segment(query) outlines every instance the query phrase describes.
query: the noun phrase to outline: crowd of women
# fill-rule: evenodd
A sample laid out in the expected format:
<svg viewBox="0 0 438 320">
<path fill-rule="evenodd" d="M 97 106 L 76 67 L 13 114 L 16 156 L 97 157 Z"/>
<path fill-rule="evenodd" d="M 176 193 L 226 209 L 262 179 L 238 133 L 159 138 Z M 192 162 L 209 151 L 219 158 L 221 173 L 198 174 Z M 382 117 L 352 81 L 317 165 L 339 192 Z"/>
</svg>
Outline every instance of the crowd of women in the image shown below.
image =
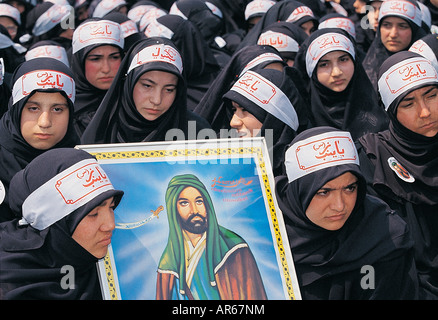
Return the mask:
<svg viewBox="0 0 438 320">
<path fill-rule="evenodd" d="M 84 192 L 78 179 L 69 181 L 69 192 L 82 200 L 71 207 L 64 204 L 50 187 L 58 176 L 66 176 L 81 166 L 100 167 L 93 157 L 73 147 L 83 144 L 161 141 L 195 137 L 201 132 L 210 132 L 209 138 L 243 138 L 267 135 L 277 198 L 284 219 L 303 299 L 438 299 L 438 88 L 438 38 L 435 33 L 438 16 L 438 0 L 252 0 L 165 0 L 161 1 L 133 0 L 2 0 L 0 8 L 0 298 L 96 299 L 101 296 L 94 263 L 105 255 L 114 225 L 113 211 L 124 194 L 108 183 L 106 188 Z M 59 286 L 62 265 L 74 265 L 78 281 L 75 290 L 65 290 Z M 373 288 L 366 290 L 361 283 L 363 265 L 375 269 Z M 176 129 L 183 135 L 168 134 Z"/>
</svg>

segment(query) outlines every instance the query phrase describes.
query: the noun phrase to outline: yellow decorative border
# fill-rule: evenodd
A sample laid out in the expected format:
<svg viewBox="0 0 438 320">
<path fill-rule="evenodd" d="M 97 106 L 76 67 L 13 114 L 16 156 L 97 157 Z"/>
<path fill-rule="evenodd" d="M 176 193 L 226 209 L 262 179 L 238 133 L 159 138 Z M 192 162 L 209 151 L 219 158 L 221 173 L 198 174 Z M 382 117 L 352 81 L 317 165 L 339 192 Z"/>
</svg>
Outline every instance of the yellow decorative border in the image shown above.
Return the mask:
<svg viewBox="0 0 438 320">
<path fill-rule="evenodd" d="M 263 181 L 270 212 L 278 249 L 282 265 L 282 269 L 286 283 L 288 294 L 290 299 L 295 300 L 292 282 L 290 274 L 281 234 L 277 218 L 276 210 L 267 172 L 266 171 L 265 162 L 263 157 L 262 148 L 258 147 L 236 147 L 232 148 L 218 148 L 167 150 L 124 151 L 110 152 L 103 152 L 91 153 L 99 160 L 128 159 L 139 158 L 181 157 L 200 156 L 240 155 L 256 154 L 258 158 L 260 171 Z M 107 280 L 112 300 L 118 300 L 115 285 L 114 278 L 111 267 L 112 263 L 108 253 L 104 260 Z"/>
</svg>

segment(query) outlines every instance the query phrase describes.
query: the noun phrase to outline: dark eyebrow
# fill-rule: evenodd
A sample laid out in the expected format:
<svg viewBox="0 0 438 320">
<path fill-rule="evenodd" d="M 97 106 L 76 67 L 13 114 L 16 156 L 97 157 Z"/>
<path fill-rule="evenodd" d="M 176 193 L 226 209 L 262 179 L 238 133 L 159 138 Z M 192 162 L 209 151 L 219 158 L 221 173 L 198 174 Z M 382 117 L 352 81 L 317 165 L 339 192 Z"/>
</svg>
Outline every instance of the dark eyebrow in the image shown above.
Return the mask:
<svg viewBox="0 0 438 320">
<path fill-rule="evenodd" d="M 432 87 L 422 94 L 422 96 L 428 95 L 430 93 L 434 90 L 438 88 L 434 86 Z M 405 97 L 405 98 L 401 100 L 403 101 L 408 101 L 408 102 L 413 100 L 416 98 L 412 97 Z"/>
<path fill-rule="evenodd" d="M 144 78 L 140 77 L 138 81 L 147 81 L 154 85 L 158 84 L 157 83 L 150 79 L 146 77 L 147 78 Z M 167 84 L 163 86 L 168 87 L 175 87 L 176 89 L 177 85 L 177 84 Z"/>
<path fill-rule="evenodd" d="M 358 180 L 356 180 L 356 181 L 344 187 L 343 188 L 343 189 L 351 187 L 353 187 L 353 186 L 358 184 Z M 333 188 L 327 188 L 323 187 L 318 190 L 331 191 L 337 190 Z"/>
</svg>

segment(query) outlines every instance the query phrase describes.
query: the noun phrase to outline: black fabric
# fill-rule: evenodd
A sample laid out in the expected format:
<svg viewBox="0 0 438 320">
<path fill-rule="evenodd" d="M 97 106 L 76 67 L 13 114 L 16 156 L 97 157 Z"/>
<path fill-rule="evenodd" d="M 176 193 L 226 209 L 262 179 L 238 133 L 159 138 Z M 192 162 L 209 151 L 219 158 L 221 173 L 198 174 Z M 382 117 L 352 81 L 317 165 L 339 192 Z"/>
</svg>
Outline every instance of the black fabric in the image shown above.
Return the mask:
<svg viewBox="0 0 438 320">
<path fill-rule="evenodd" d="M 0 121 L 0 163 L 1 167 L 0 174 L 0 180 L 4 185 L 7 192 L 11 180 L 15 173 L 22 169 L 32 160 L 37 156 L 47 151 L 36 149 L 29 145 L 22 136 L 20 128 L 22 110 L 28 98 L 25 98 L 10 106 L 8 111 L 4 115 Z M 40 69 L 45 69 L 59 71 L 73 77 L 71 70 L 63 63 L 54 59 L 48 58 L 40 58 L 24 62 L 15 72 L 13 78 L 13 82 L 28 72 Z M 69 106 L 70 118 L 68 129 L 66 134 L 62 140 L 52 148 L 73 147 L 80 143 L 79 137 L 77 136 L 73 126 L 73 103 L 65 96 Z M 7 205 L 7 197 L 0 207 L 0 221 L 10 220 L 12 217 Z"/>
<path fill-rule="evenodd" d="M 276 177 L 276 194 L 285 222 L 301 292 L 304 299 L 415 299 L 418 287 L 411 249 L 413 244 L 406 225 L 384 202 L 377 198 L 366 194 L 365 180 L 356 164 L 345 164 L 321 169 L 306 175 L 289 183 L 287 176 Z M 326 230 L 316 225 L 307 218 L 306 210 L 316 192 L 328 182 L 349 171 L 358 178 L 358 194 L 356 205 L 347 221 L 340 229 L 333 231 Z M 375 290 L 363 290 L 360 286 L 361 268 L 366 265 L 374 266 L 377 278 Z M 338 130 L 330 127 L 319 127 L 310 129 L 300 134 L 293 140 L 292 144 L 315 135 Z M 377 276 L 379 271 L 384 272 Z"/>
<path fill-rule="evenodd" d="M 371 84 L 361 64 L 357 58 L 353 59 L 355 68 L 353 76 L 347 88 L 342 92 L 334 92 L 320 83 L 317 78 L 317 66 L 313 71 L 311 78 L 307 77 L 306 55 L 309 47 L 316 38 L 327 33 L 338 33 L 350 38 L 349 34 L 344 30 L 337 28 L 325 28 L 312 33 L 310 37 L 304 42 L 299 51 L 294 66 L 301 71 L 301 72 L 308 81 L 308 94 L 310 101 L 310 109 L 309 116 L 313 126 L 331 126 L 343 130 L 349 131 L 352 135 L 353 139 L 357 139 L 364 134 L 370 132 L 378 132 L 387 128 L 389 121 L 388 117 L 384 109 L 379 103 L 378 97 L 372 88 Z"/>
<path fill-rule="evenodd" d="M 116 205 L 120 202 L 123 192 L 116 190 L 108 190 L 45 229 L 40 231 L 28 225 L 22 226 L 18 225 L 18 219 L 0 224 L 0 299 L 49 299 L 53 300 L 76 299 L 102 299 L 96 265 L 97 259 L 74 240 L 72 235 L 78 224 L 90 211 L 104 200 L 114 196 Z M 10 198 L 11 205 L 19 216 L 24 201 L 32 192 L 56 175 L 79 161 L 93 157 L 85 151 L 69 148 L 62 148 L 48 151 L 35 159 L 24 169 L 15 175 L 11 183 Z M 75 289 L 63 289 L 61 285 L 66 272 L 61 270 L 65 266 L 70 266 L 74 268 Z"/>
<path fill-rule="evenodd" d="M 239 77 L 241 73 L 250 62 L 263 54 L 267 53 L 276 55 L 281 59 L 280 53 L 274 48 L 270 46 L 253 45 L 235 52 L 229 62 L 221 71 L 194 110 L 194 112 L 198 114 L 209 122 L 216 133 L 219 133 L 220 129 L 230 129 L 229 125 L 232 115 L 224 106 L 222 99 L 222 97 L 232 86 Z M 263 68 L 270 63 L 277 62 L 284 64 L 285 62 L 273 59 L 256 65 L 250 70 L 252 70 Z"/>
</svg>

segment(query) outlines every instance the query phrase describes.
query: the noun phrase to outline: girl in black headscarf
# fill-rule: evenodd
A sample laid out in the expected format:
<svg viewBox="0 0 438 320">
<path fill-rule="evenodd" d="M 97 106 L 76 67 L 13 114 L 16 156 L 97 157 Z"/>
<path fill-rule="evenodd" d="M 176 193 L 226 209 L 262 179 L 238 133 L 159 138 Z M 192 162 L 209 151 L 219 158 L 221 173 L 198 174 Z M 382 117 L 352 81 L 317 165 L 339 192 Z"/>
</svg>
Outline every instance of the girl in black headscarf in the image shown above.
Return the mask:
<svg viewBox="0 0 438 320">
<path fill-rule="evenodd" d="M 421 16 L 421 10 L 418 5 L 416 0 L 388 0 L 383 2 L 380 8 L 378 21 L 379 23 L 375 37 L 371 45 L 368 50 L 364 60 L 363 65 L 375 91 L 377 92 L 378 72 L 381 65 L 388 57 L 395 53 L 394 49 L 389 50 L 382 41 L 382 24 L 385 20 L 385 18 L 392 17 L 403 19 L 409 26 L 411 30 L 411 41 L 403 48 L 397 51 L 408 50 L 413 43 L 425 35 L 424 29 L 421 28 L 422 19 Z M 405 7 L 405 10 L 400 9 Z"/>
<path fill-rule="evenodd" d="M 12 180 L 9 198 L 12 209 L 19 218 L 0 224 L 0 299 L 46 299 L 53 300 L 102 299 L 96 263 L 100 259 L 104 257 L 114 228 L 114 211 L 123 196 L 123 192 L 114 189 L 109 179 L 94 157 L 82 150 L 71 148 L 61 148 L 48 151 L 34 159 L 27 167 L 16 174 Z M 88 183 L 88 178 L 96 179 L 94 184 Z M 71 199 L 68 204 L 64 198 Z M 69 281 L 64 279 L 70 276 Z"/>
<path fill-rule="evenodd" d="M 244 138 L 254 136 L 261 136 L 265 137 L 270 154 L 274 176 L 284 173 L 283 168 L 285 147 L 290 143 L 295 136 L 303 119 L 300 119 L 300 115 L 305 114 L 303 109 L 305 105 L 299 93 L 287 71 L 287 68 L 282 71 L 271 69 L 262 69 L 255 71 L 247 71 L 239 78 L 230 90 L 224 95 L 225 105 L 231 114 L 234 114 L 230 122 L 230 127 L 236 129 L 238 137 Z"/>
<path fill-rule="evenodd" d="M 75 94 L 75 86 L 71 70 L 63 62 L 50 58 L 39 58 L 24 62 L 16 71 L 13 77 L 13 85 L 9 108 L 0 121 L 0 179 L 7 193 L 10 181 L 15 173 L 24 168 L 34 158 L 50 149 L 64 147 L 73 147 L 79 143 L 79 139 L 75 132 L 73 125 L 73 106 Z M 49 126 L 44 123 L 36 125 L 34 134 L 50 134 L 59 136 L 61 132 L 65 131 L 65 135 L 57 142 L 53 136 L 41 136 L 42 145 L 35 145 L 39 137 L 24 137 L 22 127 L 22 114 L 28 100 L 38 92 L 49 93 L 60 93 L 65 99 L 65 104 L 69 107 L 62 111 L 68 113 L 68 119 L 67 128 L 56 125 Z M 0 208 L 0 221 L 10 220 L 14 217 L 9 210 L 6 197 Z M 59 113 L 61 106 L 51 106 L 54 112 Z M 31 105 L 29 111 L 36 110 L 37 106 Z"/>
<path fill-rule="evenodd" d="M 214 130 L 218 135 L 221 129 L 229 129 L 229 125 L 232 115 L 224 106 L 222 99 L 223 95 L 229 90 L 237 79 L 247 70 L 254 70 L 264 68 L 276 68 L 279 70 L 283 69 L 286 64 L 281 57 L 279 52 L 274 47 L 265 45 L 253 45 L 235 52 L 229 62 L 221 71 L 196 107 L 194 111 L 208 121 Z"/>
<path fill-rule="evenodd" d="M 256 43 L 263 29 L 267 28 L 270 24 L 281 21 L 291 22 L 300 27 L 309 35 L 318 28 L 318 19 L 310 8 L 302 3 L 294 0 L 289 0 L 285 1 L 280 1 L 270 8 L 261 19 L 248 33 L 237 48 L 236 50 L 239 50 L 245 47 Z"/>
<path fill-rule="evenodd" d="M 169 14 L 158 18 L 147 26 L 144 34 L 149 37 L 164 37 L 170 39 L 176 46 L 181 53 L 183 60 L 185 78 L 187 82 L 187 106 L 189 110 L 193 110 L 216 78 L 221 68 L 214 57 L 213 53 L 198 29 L 190 20 L 186 20 L 180 16 Z"/>
<path fill-rule="evenodd" d="M 299 51 L 294 66 L 299 69 L 308 82 L 308 94 L 310 101 L 310 108 L 309 117 L 314 127 L 326 125 L 350 131 L 354 140 L 368 132 L 376 132 L 386 129 L 388 125 L 387 115 L 379 104 L 377 95 L 372 88 L 371 84 L 361 64 L 357 58 L 354 42 L 346 31 L 339 28 L 326 28 L 316 31 L 304 42 Z M 331 55 L 336 55 L 332 58 L 327 58 Z"/>
<path fill-rule="evenodd" d="M 438 75 L 430 61 L 416 53 L 405 51 L 394 54 L 383 63 L 379 73 L 379 91 L 390 118 L 389 130 L 368 134 L 360 138 L 358 146 L 362 170 L 365 174 L 370 191 L 375 192 L 397 211 L 408 224 L 414 239 L 415 258 L 420 282 L 420 299 L 438 299 L 438 235 L 436 226 L 438 225 L 438 115 Z"/>
<path fill-rule="evenodd" d="M 120 24 L 112 21 L 98 18 L 89 18 L 75 30 L 73 37 L 71 67 L 75 77 L 77 94 L 75 105 L 75 127 L 78 135 L 81 136 L 103 99 L 118 70 L 124 54 L 124 39 L 122 30 Z M 104 82 L 97 82 L 96 77 L 106 78 Z M 94 66 L 97 70 L 92 69 L 88 67 L 87 60 L 91 66 Z M 96 55 L 94 50 L 97 50 Z"/>
<path fill-rule="evenodd" d="M 183 60 L 175 45 L 169 39 L 157 37 L 151 37 L 138 42 L 127 54 L 123 60 L 116 77 L 92 120 L 82 136 L 82 142 L 87 144 L 100 143 L 155 141 L 165 141 L 166 137 L 173 141 L 175 133 L 178 139 L 187 139 L 189 132 L 189 122 L 194 121 L 196 132 L 191 131 L 190 135 L 194 140 L 199 130 L 210 127 L 206 121 L 188 110 L 186 104 L 186 84 L 183 75 Z M 150 72 L 172 78 L 175 82 L 166 82 L 162 89 L 158 82 L 147 79 Z M 136 102 L 134 98 L 136 86 L 139 90 L 143 87 L 151 93 L 154 93 L 153 98 L 145 97 Z M 171 101 L 164 102 L 162 98 L 170 94 L 174 95 Z M 156 95 L 158 88 L 160 94 Z M 154 100 L 159 96 L 159 101 Z"/>
<path fill-rule="evenodd" d="M 339 300 L 390 299 L 413 299 L 417 297 L 418 287 L 412 249 L 412 241 L 405 222 L 381 200 L 367 194 L 365 180 L 359 168 L 358 155 L 350 134 L 331 127 L 322 126 L 304 131 L 295 138 L 286 153 L 285 159 L 286 175 L 276 178 L 276 195 L 285 223 L 301 293 L 303 299 Z"/>
<path fill-rule="evenodd" d="M 28 47 L 39 41 L 46 40 L 52 40 L 57 42 L 67 50 L 71 48 L 72 37 L 74 28 L 74 20 L 73 7 L 69 5 L 62 5 L 49 2 L 38 3 L 27 15 L 26 20 L 26 29 L 28 34 L 23 36 L 20 41 L 24 40 L 27 47 Z"/>
</svg>

